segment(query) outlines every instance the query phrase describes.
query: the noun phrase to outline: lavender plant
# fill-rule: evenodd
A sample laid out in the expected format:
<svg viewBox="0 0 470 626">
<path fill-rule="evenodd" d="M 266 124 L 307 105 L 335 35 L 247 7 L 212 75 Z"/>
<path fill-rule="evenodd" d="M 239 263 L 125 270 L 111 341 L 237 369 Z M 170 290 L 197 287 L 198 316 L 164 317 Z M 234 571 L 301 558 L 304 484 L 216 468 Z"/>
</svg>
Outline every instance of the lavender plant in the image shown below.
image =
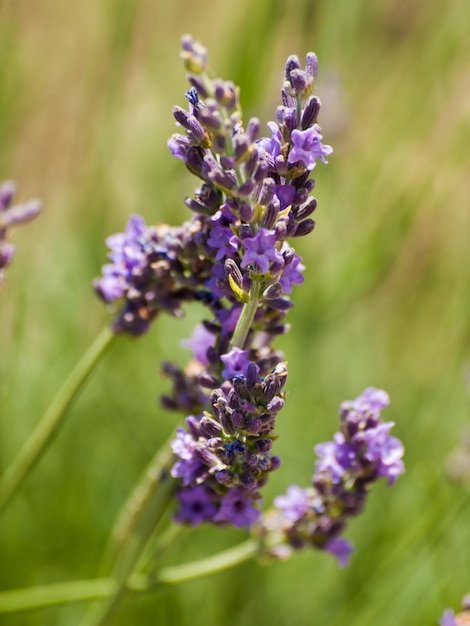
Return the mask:
<svg viewBox="0 0 470 626">
<path fill-rule="evenodd" d="M 34 219 L 40 213 L 42 206 L 40 201 L 36 199 L 30 200 L 22 204 L 11 206 L 16 192 L 16 185 L 11 181 L 6 181 L 0 184 L 0 287 L 5 283 L 5 269 L 10 265 L 15 253 L 15 246 L 7 240 L 7 236 L 12 227 L 26 223 Z"/>
<path fill-rule="evenodd" d="M 303 283 L 302 260 L 290 243 L 294 238 L 309 235 L 316 225 L 311 216 L 318 203 L 311 195 L 315 182 L 310 176 L 318 161 L 324 162 L 333 149 L 324 143 L 317 120 L 321 102 L 313 92 L 318 63 L 314 53 L 308 53 L 303 69 L 297 57 L 288 57 L 276 121 L 269 122 L 270 137 L 260 136 L 260 120 L 253 118 L 243 123 L 238 90 L 233 83 L 208 75 L 206 50 L 189 36 L 182 38 L 182 54 L 191 88 L 186 92 L 189 110 L 177 106 L 172 110 L 177 124 L 185 132 L 173 135 L 167 146 L 201 182 L 193 197 L 184 201 L 195 215 L 181 227 L 147 227 L 141 217 L 132 216 L 125 233 L 108 238 L 111 264 L 104 266 L 102 276 L 95 284 L 98 295 L 115 308 L 114 331 L 140 335 L 147 331 L 152 320 L 163 310 L 181 316 L 183 302 L 198 300 L 208 308 L 210 317 L 197 327 L 188 345 L 194 357 L 184 372 L 173 364 L 166 364 L 163 371 L 173 379 L 173 393 L 163 399 L 165 407 L 190 413 L 171 445 L 177 460 L 170 472 L 178 481 L 176 521 L 195 526 L 204 522 L 255 528 L 260 535 L 281 535 L 285 547 L 298 548 L 309 544 L 335 553 L 344 565 L 351 546 L 339 537 L 349 516 L 361 512 L 369 486 L 382 475 L 392 483 L 403 470 L 401 442 L 388 435 L 393 424 L 380 421 L 379 411 L 389 404 L 386 392 L 369 389 L 355 401 L 341 405 L 342 428 L 332 443 L 316 446 L 320 457 L 311 490 L 290 487 L 287 496 L 276 498 L 277 511 L 260 518 L 261 490 L 272 472 L 280 466 L 280 458 L 273 454 L 276 417 L 284 405 L 287 368 L 283 355 L 272 346 L 276 336 L 289 330 L 284 317 L 293 305 L 290 296 L 294 285 Z"/>
<path fill-rule="evenodd" d="M 94 605 L 83 623 L 92 626 L 110 624 L 124 593 L 130 590 L 145 590 L 163 582 L 180 582 L 229 567 L 254 556 L 284 558 L 307 546 L 331 552 L 344 567 L 353 546 L 342 536 L 349 519 L 362 511 L 372 484 L 383 476 L 391 486 L 404 470 L 402 442 L 389 435 L 394 422 L 383 422 L 380 413 L 390 404 L 387 392 L 369 387 L 356 399 L 340 406 L 340 429 L 332 441 L 315 446 L 318 459 L 310 488 L 290 486 L 286 495 L 277 497 L 271 510 L 262 512 L 262 489 L 282 461 L 274 452 L 276 420 L 286 401 L 287 364 L 282 353 L 274 347 L 276 337 L 290 330 L 285 318 L 293 305 L 290 297 L 294 286 L 302 284 L 304 266 L 292 242 L 313 232 L 317 201 L 311 194 L 316 184 L 311 174 L 319 161 L 325 163 L 333 148 L 323 143 L 318 118 L 321 100 L 313 93 L 317 71 L 317 57 L 308 52 L 304 67 L 296 56 L 288 57 L 276 119 L 268 123 L 269 136 L 262 136 L 258 118 L 243 121 L 238 89 L 232 82 L 210 77 L 206 49 L 188 35 L 182 38 L 182 55 L 190 85 L 186 93 L 187 107 L 174 106 L 173 114 L 180 131 L 167 142 L 170 150 L 200 182 L 197 190 L 184 202 L 193 214 L 182 226 L 148 225 L 140 215 L 132 215 L 124 232 L 108 237 L 109 261 L 94 284 L 96 293 L 114 314 L 111 329 L 100 337 L 73 374 L 8 477 L 0 487 L 0 503 L 6 503 L 51 440 L 71 402 L 114 335 L 144 336 L 155 319 L 164 312 L 181 318 L 185 303 L 200 302 L 208 312 L 186 344 L 193 356 L 184 370 L 173 363 L 163 363 L 163 373 L 171 380 L 171 391 L 162 398 L 163 406 L 186 417 L 167 448 L 158 451 L 145 476 L 126 503 L 114 530 L 115 546 L 110 579 L 44 592 L 50 603 L 106 597 L 105 603 Z M 174 522 L 190 528 L 204 523 L 250 529 L 252 539 L 235 549 L 190 566 L 162 569 L 144 552 L 159 522 L 172 505 Z M 6 208 L 9 202 L 6 190 L 0 198 Z"/>
</svg>

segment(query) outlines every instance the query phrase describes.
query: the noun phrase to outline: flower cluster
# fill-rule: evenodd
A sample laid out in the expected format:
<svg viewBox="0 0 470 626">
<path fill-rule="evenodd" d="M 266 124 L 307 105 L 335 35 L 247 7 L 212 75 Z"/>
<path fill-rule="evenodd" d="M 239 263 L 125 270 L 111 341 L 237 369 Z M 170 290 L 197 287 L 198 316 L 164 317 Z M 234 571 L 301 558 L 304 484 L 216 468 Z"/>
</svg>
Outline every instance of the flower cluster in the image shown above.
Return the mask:
<svg viewBox="0 0 470 626">
<path fill-rule="evenodd" d="M 42 206 L 40 201 L 36 199 L 29 200 L 23 204 L 11 206 L 16 190 L 15 184 L 11 181 L 7 181 L 0 184 L 0 287 L 4 281 L 4 270 L 11 262 L 15 253 L 15 246 L 11 243 L 7 241 L 7 234 L 10 228 L 20 224 L 27 223 L 33 219 L 40 213 Z"/>
<path fill-rule="evenodd" d="M 237 89 L 231 82 L 210 78 L 206 72 L 207 51 L 188 36 L 183 38 L 183 57 L 191 86 L 186 95 L 189 102 L 189 111 L 174 106 L 174 117 L 186 133 L 173 135 L 168 144 L 173 156 L 183 161 L 188 169 L 203 181 L 194 198 L 186 199 L 187 206 L 201 216 L 206 216 L 209 234 L 205 243 L 213 263 L 212 275 L 205 285 L 214 297 L 209 303 L 215 317 L 197 329 L 188 345 L 202 368 L 199 378 L 200 384 L 211 389 L 206 411 L 189 417 L 173 443 L 173 449 L 178 458 L 171 475 L 181 479 L 182 486 L 178 494 L 180 506 L 175 519 L 195 525 L 203 522 L 230 523 L 238 527 L 252 525 L 259 517 L 258 500 L 269 473 L 279 467 L 280 459 L 271 453 L 276 416 L 284 403 L 283 388 L 288 374 L 282 355 L 272 349 L 272 338 L 288 329 L 282 321 L 292 304 L 288 297 L 294 285 L 303 282 L 301 259 L 287 242 L 291 238 L 305 235 L 313 230 L 314 223 L 310 216 L 316 207 L 316 200 L 309 196 L 315 183 L 308 178 L 318 159 L 323 160 L 333 150 L 322 144 L 317 120 L 319 101 L 312 93 L 316 70 L 316 56 L 309 53 L 304 71 L 296 57 L 288 58 L 282 95 L 283 105 L 278 109 L 277 122 L 270 122 L 271 138 L 259 137 L 259 121 L 252 117 L 244 128 Z M 188 393 L 179 380 L 178 385 L 185 394 L 174 394 L 171 402 L 181 406 Z"/>
<path fill-rule="evenodd" d="M 442 616 L 439 621 L 439 626 L 463 626 L 470 623 L 470 594 L 467 594 L 462 600 L 462 604 L 464 611 L 456 615 L 454 611 L 450 609 L 445 610 Z"/>
<path fill-rule="evenodd" d="M 342 566 L 346 566 L 352 545 L 341 536 L 349 518 L 358 515 L 363 509 L 369 489 L 374 482 L 381 477 L 388 478 L 388 484 L 392 485 L 404 469 L 402 458 L 404 452 L 402 442 L 389 434 L 394 422 L 382 422 L 379 412 L 390 404 L 388 396 L 383 390 L 369 388 L 355 400 L 344 402 L 340 408 L 341 430 L 334 435 L 334 441 L 315 445 L 315 451 L 319 458 L 316 464 L 311 488 L 303 489 L 295 485 L 289 487 L 286 495 L 275 498 L 275 508 L 263 521 L 262 532 L 279 534 L 281 542 L 272 551 L 280 557 L 289 555 L 292 550 L 311 546 L 325 550 L 335 555 Z"/>
<path fill-rule="evenodd" d="M 289 297 L 294 285 L 303 283 L 303 263 L 289 241 L 313 232 L 317 200 L 310 195 L 316 182 L 310 176 L 318 160 L 324 162 L 333 149 L 324 143 L 317 120 L 321 101 L 312 93 L 318 68 L 315 54 L 308 53 L 303 69 L 295 56 L 288 57 L 276 120 L 268 123 L 269 136 L 260 136 L 260 120 L 253 118 L 243 123 L 238 88 L 231 82 L 208 76 L 206 50 L 189 35 L 182 38 L 182 54 L 190 87 L 186 93 L 188 110 L 176 105 L 172 111 L 180 131 L 167 142 L 170 150 L 200 182 L 194 196 L 184 200 L 194 216 L 180 227 L 145 225 L 143 218 L 133 215 L 125 232 L 108 238 L 110 264 L 104 266 L 102 277 L 95 282 L 96 292 L 115 309 L 114 331 L 142 336 L 161 310 L 180 316 L 183 303 L 196 299 L 207 307 L 210 313 L 185 344 L 194 356 L 185 369 L 165 362 L 162 372 L 172 380 L 172 392 L 161 399 L 165 407 L 185 413 L 185 426 L 179 428 L 171 446 L 176 458 L 170 474 L 179 481 L 177 521 L 195 525 L 205 522 L 252 527 L 260 518 L 260 491 L 271 473 L 280 466 L 280 459 L 272 453 L 277 415 L 284 405 L 287 369 L 283 354 L 273 348 L 273 339 L 288 330 L 284 317 L 293 305 Z M 382 475 L 392 481 L 402 470 L 402 445 L 388 435 L 391 425 L 379 422 L 379 411 L 386 403 L 386 393 L 368 389 L 364 396 L 342 408 L 343 426 L 334 443 L 317 446 L 320 457 L 312 491 L 291 487 L 286 497 L 277 499 L 278 519 L 290 545 L 297 548 L 309 543 L 329 550 L 344 560 L 350 545 L 339 537 L 347 517 L 360 511 L 369 485 Z"/>
</svg>

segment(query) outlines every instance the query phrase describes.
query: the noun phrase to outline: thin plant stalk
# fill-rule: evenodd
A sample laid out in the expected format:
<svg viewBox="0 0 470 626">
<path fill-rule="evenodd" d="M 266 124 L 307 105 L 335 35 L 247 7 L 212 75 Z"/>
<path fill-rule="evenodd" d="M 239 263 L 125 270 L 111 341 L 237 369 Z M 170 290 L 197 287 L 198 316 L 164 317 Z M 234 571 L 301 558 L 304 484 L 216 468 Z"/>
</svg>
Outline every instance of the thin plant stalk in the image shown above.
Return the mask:
<svg viewBox="0 0 470 626">
<path fill-rule="evenodd" d="M 0 479 L 0 513 L 7 504 L 39 461 L 54 439 L 65 421 L 68 410 L 83 388 L 91 374 L 111 343 L 115 336 L 107 326 L 100 332 L 67 379 L 40 420 L 21 450 Z"/>
<path fill-rule="evenodd" d="M 98 578 L 100 579 L 83 580 L 35 587 L 30 589 L 23 589 L 0 592 L 0 614 L 18 612 L 41 608 L 100 599 L 113 598 L 118 590 L 118 583 L 111 578 Z M 161 586 L 181 584 L 199 578 L 207 576 L 229 569 L 249 560 L 260 553 L 260 545 L 257 541 L 250 539 L 236 546 L 210 557 L 182 565 L 163 568 L 156 576 L 149 577 L 138 573 L 132 574 L 126 586 L 126 591 L 133 592 L 149 592 L 157 589 Z"/>
<path fill-rule="evenodd" d="M 142 479 L 133 491 L 118 519 L 116 530 L 117 550 L 112 575 L 115 585 L 113 591 L 104 603 L 94 604 L 83 620 L 83 626 L 104 626 L 110 623 L 119 607 L 128 589 L 129 582 L 141 559 L 152 535 L 168 506 L 173 499 L 176 483 L 169 472 L 174 457 L 169 446 L 165 445 L 156 454 L 149 465 Z"/>
</svg>

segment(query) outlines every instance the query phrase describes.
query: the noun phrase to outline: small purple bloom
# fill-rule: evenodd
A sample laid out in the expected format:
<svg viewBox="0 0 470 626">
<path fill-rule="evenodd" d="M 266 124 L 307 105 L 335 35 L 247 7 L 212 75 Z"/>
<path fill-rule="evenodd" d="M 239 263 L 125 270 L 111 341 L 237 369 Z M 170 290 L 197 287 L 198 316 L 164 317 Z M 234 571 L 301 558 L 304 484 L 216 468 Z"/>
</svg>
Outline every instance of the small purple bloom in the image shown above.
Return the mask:
<svg viewBox="0 0 470 626">
<path fill-rule="evenodd" d="M 195 358 L 201 363 L 206 366 L 208 365 L 207 350 L 215 345 L 216 337 L 214 333 L 209 332 L 203 324 L 198 324 L 195 328 L 191 337 L 191 339 L 182 341 L 182 346 L 191 350 Z"/>
<path fill-rule="evenodd" d="M 280 203 L 280 211 L 282 211 L 292 204 L 296 191 L 295 187 L 292 185 L 275 185 L 275 193 Z"/>
<path fill-rule="evenodd" d="M 315 466 L 316 472 L 327 472 L 334 483 L 339 483 L 344 475 L 345 471 L 351 467 L 354 462 L 356 454 L 354 449 L 346 442 L 342 433 L 335 433 L 334 438 L 334 442 L 328 442 L 317 444 L 314 449 L 315 453 L 320 457 Z"/>
<path fill-rule="evenodd" d="M 177 435 L 176 439 L 172 440 L 171 447 L 174 453 L 182 459 L 186 460 L 190 460 L 193 458 L 196 445 L 194 438 L 181 427 L 177 427 Z"/>
<path fill-rule="evenodd" d="M 256 234 L 252 237 L 247 237 L 243 239 L 243 244 L 245 251 L 241 264 L 241 268 L 245 268 L 250 264 L 256 264 L 262 273 L 267 273 L 269 269 L 269 262 L 278 263 L 282 263 L 283 259 L 281 253 L 275 248 L 276 238 L 275 232 L 268 230 L 264 228 L 260 228 Z"/>
<path fill-rule="evenodd" d="M 296 485 L 292 485 L 288 487 L 286 496 L 277 496 L 274 501 L 275 506 L 279 508 L 289 520 L 295 522 L 301 519 L 307 510 L 309 503 L 309 497 L 307 492 L 303 489 Z"/>
<path fill-rule="evenodd" d="M 200 485 L 189 489 L 180 490 L 177 495 L 180 505 L 180 509 L 175 515 L 175 520 L 182 523 L 187 522 L 195 526 L 207 521 L 212 521 L 217 510 L 216 496 L 212 490 Z"/>
<path fill-rule="evenodd" d="M 182 135 L 175 134 L 168 140 L 167 145 L 173 157 L 177 158 L 185 162 L 187 161 L 188 150 L 190 146 L 190 142 L 188 138 Z"/>
<path fill-rule="evenodd" d="M 238 348 L 234 348 L 229 352 L 221 356 L 222 361 L 226 367 L 222 372 L 222 376 L 227 380 L 239 375 L 245 376 L 250 362 L 248 358 L 248 351 Z"/>
<path fill-rule="evenodd" d="M 215 259 L 216 261 L 220 261 L 226 257 L 233 258 L 238 251 L 239 241 L 237 236 L 233 234 L 229 226 L 217 226 L 212 229 L 211 234 L 207 241 L 208 245 L 217 251 Z"/>
<path fill-rule="evenodd" d="M 109 258 L 114 263 L 103 266 L 103 277 L 97 280 L 95 286 L 106 302 L 112 302 L 124 295 L 129 285 L 134 269 L 145 266 L 147 258 L 140 242 L 146 231 L 145 223 L 142 217 L 134 214 L 130 218 L 125 232 L 112 235 L 105 241 L 110 250 Z"/>
<path fill-rule="evenodd" d="M 319 125 L 315 124 L 306 130 L 293 129 L 291 136 L 293 146 L 289 152 L 288 159 L 288 163 L 294 163 L 300 160 L 304 162 L 307 169 L 310 171 L 315 167 L 317 158 L 327 164 L 325 157 L 332 153 L 332 147 L 321 143 L 322 136 L 319 131 Z"/>
<path fill-rule="evenodd" d="M 233 333 L 237 324 L 242 310 L 242 306 L 238 304 L 234 304 L 230 309 L 223 309 L 217 312 L 217 319 L 221 322 L 222 330 L 222 334 L 227 335 Z"/>
<path fill-rule="evenodd" d="M 255 508 L 251 500 L 247 498 L 245 493 L 240 489 L 232 488 L 222 500 L 220 510 L 214 517 L 214 521 L 219 522 L 231 522 L 235 527 L 240 528 L 252 525 L 260 516 L 259 510 Z"/>
<path fill-rule="evenodd" d="M 341 406 L 341 411 L 352 409 L 363 412 L 372 411 L 380 411 L 390 405 L 390 399 L 388 394 L 386 391 L 372 387 L 368 387 L 357 399 L 350 401 L 345 401 Z"/>
<path fill-rule="evenodd" d="M 201 482 L 201 480 L 206 474 L 206 470 L 204 464 L 196 458 L 192 458 L 187 460 L 182 460 L 175 463 L 170 472 L 172 477 L 181 479 L 184 487 L 188 486 L 197 482 Z"/>
<path fill-rule="evenodd" d="M 440 626 L 458 626 L 458 624 L 456 620 L 455 619 L 455 614 L 453 610 L 449 609 L 444 612 L 444 613 L 439 621 Z"/>
<path fill-rule="evenodd" d="M 377 464 L 377 470 L 378 476 L 388 478 L 388 482 L 389 486 L 393 485 L 397 477 L 404 472 L 404 465 L 402 459 L 404 452 L 404 447 L 400 440 L 394 437 L 389 436 L 390 429 L 394 426 L 394 422 L 381 423 L 376 427 L 365 430 L 361 435 L 361 437 L 368 447 L 364 457 L 369 461 Z"/>
<path fill-rule="evenodd" d="M 326 544 L 325 550 L 337 558 L 340 566 L 343 568 L 347 566 L 349 562 L 349 558 L 350 554 L 354 551 L 354 548 L 350 542 L 343 538 L 335 538 Z"/>
<path fill-rule="evenodd" d="M 257 142 L 258 146 L 267 153 L 274 159 L 279 155 L 281 150 L 282 136 L 281 132 L 277 123 L 273 121 L 269 121 L 267 125 L 271 131 L 272 135 L 270 139 L 268 138 L 260 138 Z"/>
<path fill-rule="evenodd" d="M 304 278 L 301 273 L 304 271 L 305 267 L 301 262 L 302 260 L 300 256 L 295 253 L 292 261 L 286 266 L 282 272 L 279 282 L 283 289 L 284 293 L 289 294 L 293 291 L 292 290 L 293 284 L 301 284 L 304 282 Z"/>
</svg>

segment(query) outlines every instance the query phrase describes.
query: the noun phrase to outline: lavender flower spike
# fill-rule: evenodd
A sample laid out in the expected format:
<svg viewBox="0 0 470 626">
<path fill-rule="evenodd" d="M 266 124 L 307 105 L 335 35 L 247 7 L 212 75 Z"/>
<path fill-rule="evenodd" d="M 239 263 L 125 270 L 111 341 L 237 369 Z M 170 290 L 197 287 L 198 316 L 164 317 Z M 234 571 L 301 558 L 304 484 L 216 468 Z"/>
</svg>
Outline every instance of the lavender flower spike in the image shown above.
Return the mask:
<svg viewBox="0 0 470 626">
<path fill-rule="evenodd" d="M 360 513 L 364 506 L 368 492 L 373 483 L 381 477 L 387 477 L 391 485 L 404 470 L 402 459 L 404 447 L 399 440 L 388 435 L 393 423 L 381 422 L 380 411 L 390 402 L 385 391 L 369 388 L 355 400 L 343 403 L 340 409 L 341 431 L 335 434 L 333 441 L 314 446 L 319 458 L 316 464 L 311 488 L 303 489 L 294 485 L 288 488 L 287 495 L 277 497 L 274 502 L 275 508 L 265 516 L 258 526 L 257 531 L 265 535 L 281 536 L 283 543 L 293 549 L 299 549 L 310 546 L 325 550 L 337 558 L 341 567 L 346 566 L 353 546 L 341 536 L 350 518 Z"/>
<path fill-rule="evenodd" d="M 4 282 L 4 270 L 11 262 L 15 253 L 15 246 L 7 241 L 8 230 L 15 226 L 26 223 L 34 219 L 41 212 L 42 204 L 39 200 L 35 199 L 30 200 L 23 204 L 11 206 L 16 190 L 15 184 L 11 181 L 7 181 L 0 184 L 0 288 Z"/>
</svg>

